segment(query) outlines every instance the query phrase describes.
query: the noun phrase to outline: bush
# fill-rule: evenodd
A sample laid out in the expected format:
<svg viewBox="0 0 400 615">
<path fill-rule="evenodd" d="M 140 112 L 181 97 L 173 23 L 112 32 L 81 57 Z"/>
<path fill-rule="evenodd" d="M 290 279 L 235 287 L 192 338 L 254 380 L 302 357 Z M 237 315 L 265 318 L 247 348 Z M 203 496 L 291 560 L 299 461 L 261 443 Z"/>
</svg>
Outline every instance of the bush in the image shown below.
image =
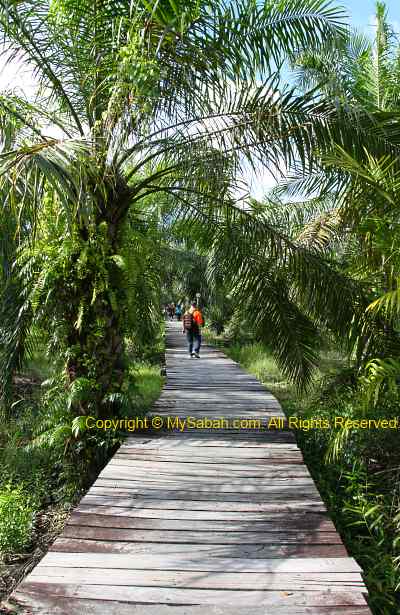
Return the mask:
<svg viewBox="0 0 400 615">
<path fill-rule="evenodd" d="M 369 605 L 374 615 L 398 615 L 400 611 L 400 485 L 399 477 L 400 455 L 398 444 L 398 429 L 365 429 L 349 430 L 332 428 L 324 429 L 296 430 L 296 437 L 308 467 L 327 506 L 331 517 L 340 533 L 351 556 L 356 558 L 364 571 L 364 577 L 369 593 Z M 279 380 L 285 382 L 267 348 L 260 343 L 244 344 L 235 343 L 227 349 L 230 356 L 263 381 L 280 400 L 288 417 L 297 415 L 301 419 L 325 419 L 330 422 L 336 416 L 342 416 L 352 419 L 374 418 L 389 419 L 399 416 L 398 390 L 382 390 L 378 405 L 367 404 L 360 388 L 356 369 L 340 358 L 340 353 L 333 351 L 325 352 L 320 361 L 319 369 L 312 388 L 300 397 L 291 386 L 281 387 Z"/>
<path fill-rule="evenodd" d="M 35 511 L 31 500 L 25 496 L 20 488 L 5 488 L 0 493 L 0 553 L 5 554 L 11 552 L 19 552 L 25 549 L 30 543 Z"/>
</svg>

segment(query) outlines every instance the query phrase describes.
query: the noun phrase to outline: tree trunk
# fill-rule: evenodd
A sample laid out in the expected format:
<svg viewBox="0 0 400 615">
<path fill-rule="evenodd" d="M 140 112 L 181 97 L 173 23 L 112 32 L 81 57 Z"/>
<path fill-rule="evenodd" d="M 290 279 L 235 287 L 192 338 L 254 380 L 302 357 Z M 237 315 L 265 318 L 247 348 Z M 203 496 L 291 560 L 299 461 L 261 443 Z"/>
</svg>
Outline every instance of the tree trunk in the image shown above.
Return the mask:
<svg viewBox="0 0 400 615">
<path fill-rule="evenodd" d="M 119 237 L 124 218 L 120 215 L 117 223 L 111 215 L 121 211 L 118 201 L 115 207 L 107 207 L 107 219 L 101 215 L 92 227 L 79 228 L 79 249 L 72 254 L 71 263 L 63 290 L 64 319 L 66 327 L 67 356 L 66 369 L 72 397 L 71 410 L 75 414 L 109 417 L 117 414 L 120 406 L 125 374 L 124 349 L 124 328 L 126 304 L 126 296 L 124 275 L 118 260 Z"/>
</svg>

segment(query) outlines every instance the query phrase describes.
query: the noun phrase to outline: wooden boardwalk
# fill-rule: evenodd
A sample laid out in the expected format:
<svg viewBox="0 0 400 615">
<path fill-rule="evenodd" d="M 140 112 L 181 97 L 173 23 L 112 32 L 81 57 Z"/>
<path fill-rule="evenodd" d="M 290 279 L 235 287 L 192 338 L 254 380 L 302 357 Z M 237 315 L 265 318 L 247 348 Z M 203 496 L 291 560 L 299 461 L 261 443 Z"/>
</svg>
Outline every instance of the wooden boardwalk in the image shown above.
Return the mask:
<svg viewBox="0 0 400 615">
<path fill-rule="evenodd" d="M 166 361 L 167 383 L 149 419 L 167 426 L 168 416 L 173 417 L 168 430 L 154 430 L 128 437 L 73 512 L 62 534 L 54 543 L 49 552 L 13 593 L 25 613 L 140 615 L 370 615 L 365 598 L 366 592 L 357 563 L 349 557 L 329 517 L 303 460 L 292 433 L 265 429 L 265 423 L 272 417 L 284 417 L 279 403 L 261 384 L 218 350 L 204 346 L 201 360 L 188 358 L 179 325 L 168 324 Z M 202 429 L 187 428 L 181 433 L 174 417 L 184 418 L 195 417 Z M 256 429 L 258 423 L 238 425 L 239 420 L 263 421 L 263 427 Z M 205 418 L 216 421 L 211 429 L 206 425 Z"/>
</svg>

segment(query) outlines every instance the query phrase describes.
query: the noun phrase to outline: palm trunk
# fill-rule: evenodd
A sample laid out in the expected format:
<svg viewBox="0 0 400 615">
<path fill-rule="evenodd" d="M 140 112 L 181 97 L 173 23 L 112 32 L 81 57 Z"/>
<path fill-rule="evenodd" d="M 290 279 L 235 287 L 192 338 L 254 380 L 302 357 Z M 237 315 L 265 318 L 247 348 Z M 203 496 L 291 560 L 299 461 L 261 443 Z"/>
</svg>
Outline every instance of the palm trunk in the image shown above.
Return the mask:
<svg viewBox="0 0 400 615">
<path fill-rule="evenodd" d="M 72 412 L 80 414 L 107 417 L 117 414 L 119 404 L 115 401 L 122 393 L 125 372 L 124 353 L 124 329 L 126 302 L 125 285 L 122 271 L 115 262 L 115 255 L 119 253 L 120 233 L 128 207 L 129 199 L 125 198 L 118 199 L 113 205 L 101 208 L 94 228 L 80 228 L 81 246 L 80 251 L 75 253 L 70 272 L 72 280 L 66 280 L 65 289 L 69 296 L 65 297 L 66 308 L 64 317 L 66 325 L 67 357 L 66 367 L 68 383 L 83 392 L 73 405 Z"/>
</svg>

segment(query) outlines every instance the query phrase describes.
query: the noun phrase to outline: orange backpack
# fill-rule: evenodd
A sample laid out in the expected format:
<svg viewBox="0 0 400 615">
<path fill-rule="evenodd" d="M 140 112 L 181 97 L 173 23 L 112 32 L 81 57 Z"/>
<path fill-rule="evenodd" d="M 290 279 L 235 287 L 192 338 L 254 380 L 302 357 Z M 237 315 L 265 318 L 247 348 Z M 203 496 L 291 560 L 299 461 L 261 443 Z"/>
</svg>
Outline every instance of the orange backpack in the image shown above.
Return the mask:
<svg viewBox="0 0 400 615">
<path fill-rule="evenodd" d="M 193 313 L 193 319 L 198 326 L 204 326 L 204 319 L 202 314 L 200 310 L 198 309 L 196 309 Z"/>
</svg>

